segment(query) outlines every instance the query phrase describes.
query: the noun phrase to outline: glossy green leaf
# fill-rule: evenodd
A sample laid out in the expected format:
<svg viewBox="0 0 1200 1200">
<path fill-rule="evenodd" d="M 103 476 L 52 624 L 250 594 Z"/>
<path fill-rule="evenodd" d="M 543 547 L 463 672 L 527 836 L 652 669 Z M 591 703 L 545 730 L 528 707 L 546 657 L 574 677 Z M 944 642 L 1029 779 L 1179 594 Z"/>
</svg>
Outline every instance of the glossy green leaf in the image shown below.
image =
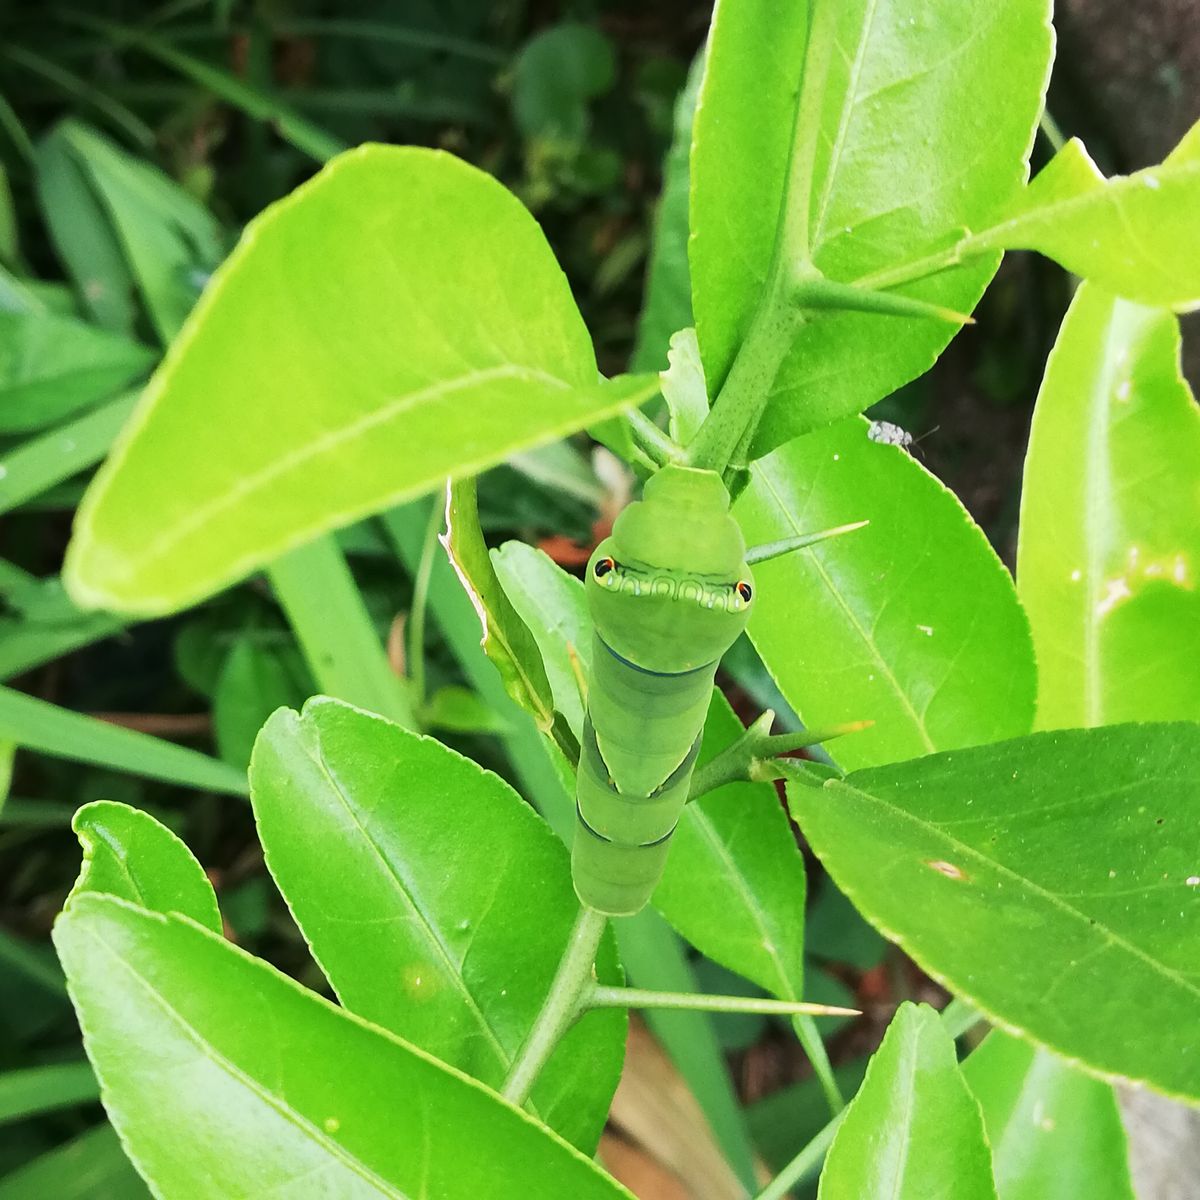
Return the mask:
<svg viewBox="0 0 1200 1200">
<path fill-rule="evenodd" d="M 690 69 L 687 81 L 675 104 L 673 137 L 662 171 L 662 187 L 654 219 L 651 250 L 647 268 L 644 299 L 638 322 L 635 345 L 631 357 L 631 369 L 638 371 L 663 370 L 668 366 L 667 353 L 671 338 L 675 332 L 692 324 L 688 250 L 689 162 L 694 114 L 705 65 L 702 50 Z"/>
<path fill-rule="evenodd" d="M 1034 249 L 1052 258 L 1073 272 L 1119 295 L 1149 305 L 1186 309 L 1200 301 L 1200 141 L 1195 131 L 1160 165 L 1106 180 L 1078 139 L 1071 139 L 1028 186 L 1000 222 L 969 239 L 972 248 Z"/>
<path fill-rule="evenodd" d="M 79 321 L 45 312 L 0 312 L 0 434 L 24 433 L 50 425 L 112 395 L 148 368 L 153 357 L 150 351 L 136 343 Z"/>
<path fill-rule="evenodd" d="M 567 854 L 558 839 L 504 782 L 439 743 L 324 697 L 309 703 L 301 716 L 285 708 L 271 717 L 256 747 L 251 772 L 253 801 L 268 864 L 325 974 L 346 1007 L 498 1089 L 535 1019 L 568 939 L 576 907 Z M 618 1012 L 591 1013 L 565 1037 L 531 1094 L 536 1113 L 565 1137 L 589 1151 L 595 1148 L 617 1082 L 623 1054 L 624 1020 Z M 614 982 L 616 970 L 611 948 L 600 963 L 607 982 Z"/>
<path fill-rule="evenodd" d="M 899 447 L 870 441 L 865 422 L 855 419 L 797 440 L 754 465 L 750 485 L 734 507 L 749 545 L 761 544 L 866 518 L 868 527 L 756 566 L 757 596 L 749 634 L 784 696 L 808 726 L 821 727 L 856 720 L 874 720 L 875 726 L 838 741 L 831 750 L 841 765 L 853 768 L 1016 736 L 1032 728 L 1036 674 L 1029 631 L 1009 575 L 955 496 Z"/>
<path fill-rule="evenodd" d="M 55 1064 L 0 1072 L 0 1123 L 97 1100 L 98 1086 L 90 1064 L 82 1062 Z"/>
<path fill-rule="evenodd" d="M 183 918 L 146 913 L 111 897 L 81 897 L 56 923 L 55 936 L 85 1033 L 85 1045 L 103 1085 L 106 1106 L 141 1173 L 162 1197 L 225 1200 L 232 1195 L 327 1195 L 394 1198 L 414 1196 L 518 1198 L 541 1194 L 610 1200 L 628 1194 L 566 1144 L 474 1082 L 303 989 L 293 981 Z"/>
<path fill-rule="evenodd" d="M 454 685 L 447 685 L 436 690 L 422 709 L 421 718 L 423 727 L 435 730 L 464 733 L 480 733 L 503 734 L 508 728 L 502 716 L 492 708 L 476 693 L 467 688 Z"/>
<path fill-rule="evenodd" d="M 1078 290 L 1050 358 L 1034 416 L 1024 474 L 1018 562 L 1019 592 L 1032 624 L 1039 669 L 1039 723 L 1044 726 L 1092 725 L 1129 720 L 1200 718 L 1200 594 L 1195 590 L 1200 561 L 1200 509 L 1196 491 L 1200 470 L 1200 413 L 1179 370 L 1179 324 L 1171 314 L 1118 300 L 1088 283 Z"/>
<path fill-rule="evenodd" d="M 1200 1043 L 1163 1037 L 1163 1029 L 1187 1029 L 1200 1020 L 1200 990 L 1195 969 L 1199 948 L 1200 863 L 1193 834 L 1200 789 L 1200 726 L 1179 723 L 1054 732 L 854 773 L 819 785 L 789 784 L 789 805 L 803 832 L 835 881 L 869 919 L 952 991 L 1007 1028 L 1022 1033 L 1100 1075 L 1126 1077 L 1173 1095 L 1200 1099 Z"/>
<path fill-rule="evenodd" d="M 177 784 L 232 795 L 244 795 L 247 790 L 244 774 L 213 758 L 164 740 L 68 710 L 6 687 L 0 689 L 0 736 L 15 741 L 17 745 L 56 757 L 97 764 Z"/>
<path fill-rule="evenodd" d="M 179 912 L 214 932 L 221 933 L 222 925 L 213 886 L 182 840 L 145 812 L 111 801 L 95 801 L 80 808 L 71 824 L 84 851 L 80 874 L 66 903 L 74 903 L 81 895 L 96 893 L 114 896 L 157 913 Z"/>
<path fill-rule="evenodd" d="M 0 461 L 0 513 L 13 509 L 101 460 L 134 408 L 136 395 L 123 395 L 57 427 L 31 438 L 6 451 Z"/>
<path fill-rule="evenodd" d="M 0 1200 L 31 1200 L 42 1197 L 66 1200 L 149 1200 L 150 1194 L 126 1156 L 114 1131 L 108 1123 L 102 1123 L 0 1179 Z"/>
<path fill-rule="evenodd" d="M 807 260 L 832 281 L 869 285 L 874 278 L 957 243 L 963 228 L 980 229 L 1021 187 L 1048 76 L 1052 44 L 1049 0 L 1023 0 L 998 6 L 983 0 L 941 0 L 921 6 L 858 0 L 778 6 L 757 1 L 719 4 L 710 36 L 709 61 L 698 108 L 691 163 L 691 268 L 696 324 L 710 386 L 719 389 L 775 272 Z M 927 369 L 952 337 L 952 325 L 912 318 L 826 312 L 802 327 L 780 372 L 754 447 L 759 455 L 801 433 L 859 411 Z M 966 313 L 974 306 L 1000 259 L 998 253 L 904 286 L 903 293 Z M 782 205 L 783 234 L 775 238 Z"/>
<path fill-rule="evenodd" d="M 994 1179 L 1000 1200 L 1134 1200 L 1126 1152 L 1125 1135 L 1113 1088 L 1072 1068 L 1055 1055 L 996 1030 L 969 1056 L 963 1067 L 964 1077 L 980 1105 L 993 1154 Z"/>
<path fill-rule="evenodd" d="M 180 608 L 321 532 L 435 487 L 447 475 L 470 475 L 520 449 L 555 439 L 649 396 L 658 381 L 598 382 L 593 349 L 564 278 L 532 217 L 511 194 L 485 174 L 446 154 L 418 148 L 368 146 L 347 153 L 255 221 L 212 282 L 81 508 L 64 575 L 76 596 L 92 604 L 150 613 Z"/>
<path fill-rule="evenodd" d="M 821 1179 L 819 1200 L 996 1200 L 987 1141 L 978 1108 L 958 1068 L 953 1041 L 944 1033 L 934 1009 L 905 1003 L 898 1010 L 832 1143 Z"/>
</svg>

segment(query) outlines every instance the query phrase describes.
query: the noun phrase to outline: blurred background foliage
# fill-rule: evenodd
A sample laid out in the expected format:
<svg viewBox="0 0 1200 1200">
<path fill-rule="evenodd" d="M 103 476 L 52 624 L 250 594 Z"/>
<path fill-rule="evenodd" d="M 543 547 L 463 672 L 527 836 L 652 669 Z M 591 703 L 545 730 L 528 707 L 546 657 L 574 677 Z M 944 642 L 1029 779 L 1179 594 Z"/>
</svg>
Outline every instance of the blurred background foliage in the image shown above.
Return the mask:
<svg viewBox="0 0 1200 1200">
<path fill-rule="evenodd" d="M 246 221 L 311 175 L 329 152 L 367 140 L 439 146 L 487 169 L 520 195 L 545 228 L 594 336 L 604 372 L 665 365 L 664 345 L 638 330 L 656 210 L 679 97 L 711 16 L 705 3 L 360 0 L 356 3 L 100 0 L 77 6 L 10 1 L 0 9 L 0 651 L 0 680 L 46 701 L 213 753 L 244 768 L 257 727 L 278 704 L 298 704 L 315 686 L 295 638 L 268 585 L 255 578 L 182 615 L 126 628 L 118 619 L 75 611 L 56 580 L 74 508 L 137 390 Z M 0 1197 L 144 1195 L 105 1134 L 47 933 L 79 866 L 69 817 L 82 802 L 105 797 L 145 807 L 184 836 L 215 880 L 232 937 L 311 983 L 320 981 L 264 870 L 248 807 L 235 800 L 38 754 L 11 755 L 0 714 L 0 866 Z M 1069 280 L 1049 262 L 1013 253 L 967 328 L 931 372 L 882 403 L 874 414 L 912 432 L 915 453 L 956 491 L 1011 564 L 1021 459 L 1037 382 L 1069 296 Z M 1095 0 L 1064 0 L 1050 109 L 1065 134 L 1080 133 L 1107 173 L 1155 162 L 1194 118 L 1187 88 L 1200 71 L 1200 28 L 1169 0 L 1128 8 Z M 576 567 L 630 482 L 581 442 L 532 455 L 481 480 L 480 511 L 489 536 L 541 543 L 564 565 Z M 823 1121 L 819 1092 L 789 1034 L 758 1017 L 717 1022 L 760 1154 L 778 1165 Z M 809 925 L 814 1000 L 856 1001 L 870 1012 L 931 987 L 879 939 L 827 882 L 816 883 Z M 421 548 L 403 564 L 383 523 L 372 519 L 338 535 L 370 614 L 398 672 L 406 669 L 405 632 Z M 509 771 L 494 732 L 503 718 L 466 685 L 451 650 L 433 630 L 425 641 L 426 725 L 488 765 Z M 745 718 L 777 700 L 746 645 L 730 661 L 729 694 Z M 37 1116 L 5 1103 L 5 1073 L 63 1063 Z M 877 1019 L 834 1032 L 834 1060 L 852 1087 L 882 1027 Z M 696 972 L 708 990 L 749 989 L 703 961 Z M 1047 158 L 1054 128 L 1035 148 L 1035 166 Z"/>
</svg>

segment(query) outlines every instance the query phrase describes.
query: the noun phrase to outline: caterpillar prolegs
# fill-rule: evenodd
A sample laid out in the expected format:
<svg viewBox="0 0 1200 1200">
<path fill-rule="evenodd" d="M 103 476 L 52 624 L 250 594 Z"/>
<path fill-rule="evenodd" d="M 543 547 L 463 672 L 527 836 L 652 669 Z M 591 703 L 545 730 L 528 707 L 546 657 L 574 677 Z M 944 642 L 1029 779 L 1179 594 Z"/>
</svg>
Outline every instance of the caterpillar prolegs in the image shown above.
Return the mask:
<svg viewBox="0 0 1200 1200">
<path fill-rule="evenodd" d="M 635 914 L 646 904 L 662 873 L 671 837 L 686 803 L 719 660 L 745 628 L 753 601 L 753 585 L 741 531 L 730 513 L 730 497 L 718 473 L 668 464 L 647 481 L 642 500 L 627 507 L 587 563 L 586 590 L 594 631 L 593 658 L 577 782 L 577 820 L 572 856 L 574 885 L 582 903 L 611 915 Z"/>
</svg>

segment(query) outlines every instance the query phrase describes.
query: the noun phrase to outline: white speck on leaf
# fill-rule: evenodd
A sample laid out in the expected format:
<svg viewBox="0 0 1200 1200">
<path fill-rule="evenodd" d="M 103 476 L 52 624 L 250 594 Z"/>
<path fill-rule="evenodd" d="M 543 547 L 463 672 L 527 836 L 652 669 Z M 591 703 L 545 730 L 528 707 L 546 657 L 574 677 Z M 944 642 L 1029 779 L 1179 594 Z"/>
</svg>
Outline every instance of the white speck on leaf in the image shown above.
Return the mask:
<svg viewBox="0 0 1200 1200">
<path fill-rule="evenodd" d="M 1185 882 L 1188 887 L 1195 887 L 1200 886 L 1200 876 L 1193 875 L 1188 877 Z"/>
<path fill-rule="evenodd" d="M 1112 879 L 1116 878 L 1117 873 L 1114 869 L 1110 869 L 1108 873 L 1108 878 Z"/>
<path fill-rule="evenodd" d="M 1125 378 L 1117 387 L 1115 391 L 1115 396 L 1118 401 L 1125 403 L 1129 401 L 1131 393 L 1131 381 Z"/>
<path fill-rule="evenodd" d="M 332 1116 L 325 1119 L 323 1123 L 324 1129 L 331 1134 L 336 1133 L 340 1128 L 340 1120 Z"/>
<path fill-rule="evenodd" d="M 1146 187 L 1152 190 L 1156 190 L 1160 188 L 1161 184 L 1158 178 L 1150 174 L 1146 174 L 1143 178 L 1143 181 Z"/>
<path fill-rule="evenodd" d="M 1070 576 L 1071 582 L 1078 582 L 1082 577 L 1082 572 L 1078 567 L 1071 572 Z"/>
<path fill-rule="evenodd" d="M 919 624 L 915 627 L 927 636 L 932 636 L 934 631 L 932 626 Z"/>
<path fill-rule="evenodd" d="M 1130 598 L 1132 594 L 1127 579 L 1123 576 L 1107 581 L 1105 594 L 1097 603 L 1095 607 L 1095 616 L 1102 619 L 1123 600 Z"/>
</svg>

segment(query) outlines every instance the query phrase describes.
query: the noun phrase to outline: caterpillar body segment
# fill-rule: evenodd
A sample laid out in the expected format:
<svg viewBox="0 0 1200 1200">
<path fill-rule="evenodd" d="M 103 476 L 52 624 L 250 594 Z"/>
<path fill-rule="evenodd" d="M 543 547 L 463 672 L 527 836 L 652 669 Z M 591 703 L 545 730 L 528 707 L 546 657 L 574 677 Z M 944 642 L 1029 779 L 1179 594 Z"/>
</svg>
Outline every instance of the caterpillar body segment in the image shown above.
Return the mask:
<svg viewBox="0 0 1200 1200">
<path fill-rule="evenodd" d="M 647 482 L 643 500 L 626 508 L 588 563 L 586 588 L 595 634 L 587 713 L 577 780 L 577 819 L 572 856 L 574 886 L 582 903 L 611 915 L 635 914 L 646 904 L 664 868 L 671 836 L 686 804 L 719 659 L 745 628 L 754 592 L 741 531 L 729 512 L 729 496 L 718 474 L 669 464 Z"/>
</svg>

